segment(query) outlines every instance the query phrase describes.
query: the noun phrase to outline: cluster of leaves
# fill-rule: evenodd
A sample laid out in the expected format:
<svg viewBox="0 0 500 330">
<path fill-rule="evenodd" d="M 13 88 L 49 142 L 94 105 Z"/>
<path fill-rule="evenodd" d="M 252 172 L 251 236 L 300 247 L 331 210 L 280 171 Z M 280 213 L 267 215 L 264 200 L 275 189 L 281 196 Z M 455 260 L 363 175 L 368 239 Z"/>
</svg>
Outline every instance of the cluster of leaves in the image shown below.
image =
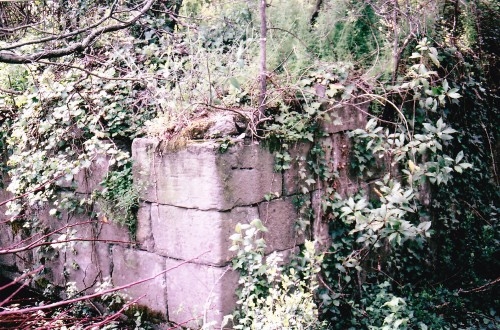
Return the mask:
<svg viewBox="0 0 500 330">
<path fill-rule="evenodd" d="M 136 232 L 137 222 L 137 211 L 139 207 L 139 191 L 138 184 L 134 185 L 132 173 L 132 161 L 123 165 L 121 169 L 109 172 L 101 185 L 103 189 L 99 191 L 95 191 L 94 195 L 98 202 L 103 214 L 103 220 L 108 218 L 118 224 L 128 228 L 130 234 L 133 238 Z"/>
<path fill-rule="evenodd" d="M 497 135 L 496 129 L 483 124 L 489 116 L 482 108 L 484 100 L 495 100 L 472 76 L 470 70 L 464 83 L 462 75 L 456 76 L 451 65 L 443 69 L 444 58 L 424 38 L 409 59 L 420 61 L 410 65 L 404 81 L 392 88 L 400 95 L 411 95 L 411 106 L 405 105 L 405 97 L 401 101 L 404 106 L 394 108 L 401 124 L 387 128 L 378 125 L 376 120 L 370 120 L 365 128 L 351 132 L 354 144 L 355 169 L 362 178 L 373 177 L 369 170 L 382 158 L 387 173 L 383 180 L 374 181 L 373 193 L 364 193 L 345 199 L 339 194 L 323 202 L 324 212 L 333 212 L 338 219 L 331 224 L 332 250 L 323 263 L 325 279 L 329 286 L 319 295 L 326 309 L 324 316 L 334 328 L 357 327 L 408 328 L 496 328 L 498 324 L 496 286 L 498 274 L 498 254 L 497 217 L 498 186 L 492 156 L 477 150 L 479 136 Z M 477 102 L 474 113 L 468 108 L 466 116 L 460 109 L 473 100 Z M 446 79 L 440 78 L 441 72 L 451 72 Z M 391 314 L 384 313 L 384 306 L 391 308 Z M 452 129 L 445 121 L 453 123 L 458 130 Z M 475 208 L 480 204 L 484 213 Z"/>
<path fill-rule="evenodd" d="M 249 224 L 237 224 L 236 233 L 231 236 L 233 243 L 231 250 L 236 251 L 237 255 L 233 260 L 233 268 L 240 273 L 238 299 L 237 303 L 239 307 L 234 316 L 234 329 L 281 329 L 285 328 L 300 329 L 321 329 L 325 327 L 318 319 L 318 309 L 314 299 L 314 293 L 318 286 L 317 275 L 321 268 L 321 256 L 316 255 L 313 242 L 306 241 L 303 252 L 287 268 L 283 266 L 283 259 L 275 252 L 269 256 L 265 256 L 265 241 L 258 236 L 267 231 L 260 220 L 256 219 Z"/>
<path fill-rule="evenodd" d="M 322 204 L 325 221 L 333 218 L 330 228 L 332 246 L 323 263 L 322 277 L 325 283 L 319 294 L 324 318 L 332 328 L 446 328 L 465 327 L 494 328 L 498 325 L 496 289 L 498 281 L 498 182 L 494 146 L 498 138 L 498 129 L 490 124 L 498 121 L 498 113 L 487 109 L 498 109 L 498 98 L 486 89 L 485 81 L 496 91 L 495 81 L 481 80 L 484 75 L 479 63 L 472 64 L 473 49 L 450 43 L 447 28 L 441 26 L 439 32 L 446 34 L 440 41 L 423 38 L 417 42 L 410 35 L 401 50 L 397 50 L 397 71 L 404 70 L 404 76 L 398 77 L 395 73 L 392 87 L 381 89 L 376 84 L 357 92 L 359 98 L 366 98 L 384 107 L 383 120 L 371 119 L 365 128 L 349 133 L 354 145 L 351 171 L 362 180 L 371 180 L 370 191 L 347 197 L 335 194 L 334 173 L 330 173 L 324 154 L 315 147 L 308 158 L 294 159 L 287 150 L 297 141 L 314 141 L 322 135 L 316 122 L 325 117 L 319 106 L 312 109 L 308 106 L 317 99 L 312 94 L 295 98 L 300 106 L 286 107 L 286 95 L 277 115 L 277 121 L 267 126 L 272 145 L 284 146 L 277 154 L 277 170 L 286 170 L 295 162 L 300 163 L 299 171 L 309 183 L 325 182 L 326 197 Z M 308 186 L 304 184 L 305 198 L 298 198 L 300 209 L 311 209 Z M 333 90 L 331 95 L 325 95 L 334 101 L 338 84 L 334 81 L 325 85 Z M 464 27 L 479 19 L 469 12 Z M 427 20 L 434 21 L 431 14 L 418 24 L 423 31 Z M 473 34 L 462 38 L 470 48 Z M 381 170 L 387 174 L 379 180 Z M 400 32 L 412 26 L 402 26 Z M 348 86 L 340 83 L 342 91 Z M 485 7 L 495 5 L 484 2 Z M 305 87 L 313 85 L 306 81 Z"/>
</svg>

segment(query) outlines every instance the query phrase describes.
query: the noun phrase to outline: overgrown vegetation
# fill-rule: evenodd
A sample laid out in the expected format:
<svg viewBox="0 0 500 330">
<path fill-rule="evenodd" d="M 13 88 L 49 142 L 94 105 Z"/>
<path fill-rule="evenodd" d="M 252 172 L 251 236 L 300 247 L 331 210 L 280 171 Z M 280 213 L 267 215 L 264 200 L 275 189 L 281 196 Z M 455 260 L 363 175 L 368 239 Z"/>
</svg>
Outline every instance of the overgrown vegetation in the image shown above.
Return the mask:
<svg viewBox="0 0 500 330">
<path fill-rule="evenodd" d="M 119 225 L 127 227 L 132 238 L 135 236 L 137 224 L 137 211 L 139 207 L 139 183 L 134 185 L 132 174 L 132 163 L 129 162 L 123 165 L 123 168 L 117 171 L 112 171 L 108 173 L 105 179 L 101 184 L 104 190 L 95 192 L 94 195 L 100 206 L 103 217 L 108 222 L 107 217 Z"/>
<path fill-rule="evenodd" d="M 235 234 L 230 237 L 233 242 L 232 250 L 237 251 L 237 255 L 233 261 L 233 268 L 239 271 L 241 275 L 239 282 L 241 286 L 238 296 L 239 309 L 235 314 L 235 329 L 281 329 L 285 328 L 302 329 L 323 329 L 323 324 L 319 321 L 317 308 L 314 298 L 314 292 L 318 288 L 317 275 L 321 269 L 322 256 L 316 255 L 313 241 L 306 241 L 303 252 L 285 269 L 282 264 L 286 262 L 275 252 L 268 256 L 264 255 L 266 244 L 259 234 L 267 231 L 260 220 L 256 219 L 249 224 L 237 225 Z"/>
<path fill-rule="evenodd" d="M 298 164 L 302 192 L 296 199 L 300 214 L 296 228 L 306 233 L 313 214 L 311 193 L 321 185 L 323 196 L 321 203 L 322 222 L 328 222 L 331 247 L 322 255 L 307 242 L 300 257 L 284 268 L 275 261 L 264 262 L 263 243 L 255 238 L 261 228 L 258 222 L 240 228 L 234 240 L 239 247 L 235 267 L 242 272 L 240 302 L 234 321 L 239 328 L 416 328 L 498 328 L 500 261 L 498 219 L 500 205 L 498 168 L 499 150 L 498 45 L 500 6 L 496 1 L 417 1 L 275 0 L 267 2 L 267 58 L 265 114 L 259 116 L 259 1 L 216 1 L 188 0 L 176 1 L 114 4 L 112 8 L 101 2 L 87 1 L 68 6 L 56 1 L 45 7 L 40 3 L 10 2 L 0 4 L 0 135 L 2 184 L 17 197 L 8 203 L 8 216 L 23 228 L 41 230 L 29 211 L 49 204 L 54 218 L 66 212 L 87 212 L 96 199 L 105 218 L 134 229 L 137 192 L 131 181 L 130 147 L 133 137 L 148 135 L 171 141 L 194 137 L 185 132 L 207 117 L 220 113 L 237 113 L 243 124 L 238 133 L 264 141 L 276 154 L 276 171 L 286 171 L 292 162 Z M 364 189 L 348 196 L 340 190 L 339 174 L 324 150 L 322 122 L 341 123 L 337 110 L 348 106 L 367 113 L 367 126 L 348 133 L 352 147 L 349 168 L 353 183 L 368 182 Z M 112 169 L 92 199 L 74 193 L 73 178 L 91 170 L 92 164 L 107 161 Z M 94 29 L 120 24 L 114 33 L 104 30 L 85 47 L 58 56 L 57 51 L 82 43 Z M 311 143 L 310 155 L 293 159 L 289 151 L 295 143 Z M 232 144 L 231 137 L 222 137 L 221 152 Z M 134 17 L 141 8 L 150 10 Z"/>
</svg>

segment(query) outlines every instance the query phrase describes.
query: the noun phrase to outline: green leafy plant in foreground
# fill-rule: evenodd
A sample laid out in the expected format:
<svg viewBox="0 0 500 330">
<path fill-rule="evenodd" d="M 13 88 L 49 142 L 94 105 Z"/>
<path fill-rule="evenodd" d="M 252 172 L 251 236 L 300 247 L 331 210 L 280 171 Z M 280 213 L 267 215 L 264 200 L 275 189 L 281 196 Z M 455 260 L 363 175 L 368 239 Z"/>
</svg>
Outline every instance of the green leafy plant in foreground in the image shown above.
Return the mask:
<svg viewBox="0 0 500 330">
<path fill-rule="evenodd" d="M 318 286 L 317 278 L 322 258 L 316 254 L 313 241 L 306 241 L 302 253 L 297 258 L 293 260 L 290 267 L 283 266 L 284 261 L 280 255 L 275 252 L 265 257 L 265 240 L 258 237 L 267 230 L 259 219 L 255 219 L 249 224 L 237 224 L 236 233 L 231 236 L 233 243 L 231 250 L 236 251 L 237 255 L 233 260 L 233 268 L 240 273 L 240 289 L 238 293 L 238 310 L 234 315 L 235 329 L 322 329 L 323 325 L 318 318 L 318 310 L 314 298 L 314 293 Z"/>
</svg>

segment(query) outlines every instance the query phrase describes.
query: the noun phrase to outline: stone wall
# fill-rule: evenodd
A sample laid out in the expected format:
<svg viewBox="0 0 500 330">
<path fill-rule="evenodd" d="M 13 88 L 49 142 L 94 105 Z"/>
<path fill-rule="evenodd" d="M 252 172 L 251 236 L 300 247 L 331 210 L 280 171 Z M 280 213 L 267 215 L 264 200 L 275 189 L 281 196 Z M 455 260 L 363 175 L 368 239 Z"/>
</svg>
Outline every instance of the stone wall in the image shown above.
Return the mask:
<svg viewBox="0 0 500 330">
<path fill-rule="evenodd" d="M 290 195 L 266 202 L 264 196 L 273 191 L 281 195 L 283 188 L 282 175 L 274 172 L 274 156 L 257 144 L 238 143 L 223 154 L 218 152 L 218 144 L 212 141 L 191 143 L 185 149 L 174 152 L 162 152 L 158 141 L 151 139 L 136 139 L 133 144 L 134 172 L 134 181 L 143 186 L 141 195 L 143 200 L 140 212 L 137 240 L 140 248 L 145 252 L 161 257 L 167 269 L 183 261 L 188 261 L 180 267 L 166 273 L 166 302 L 169 319 L 178 323 L 193 319 L 219 320 L 234 309 L 236 299 L 235 292 L 239 276 L 227 267 L 235 253 L 228 250 L 231 245 L 229 238 L 238 222 L 247 223 L 256 218 L 261 219 L 270 231 L 264 236 L 268 244 L 268 252 L 291 250 L 304 242 L 304 237 L 294 235 L 294 223 L 297 217 Z"/>
<path fill-rule="evenodd" d="M 274 156 L 257 144 L 240 142 L 221 155 L 218 151 L 219 145 L 213 141 L 193 142 L 180 151 L 163 152 L 155 139 L 135 139 L 132 148 L 134 163 L 134 182 L 141 187 L 141 200 L 135 241 L 131 241 L 128 230 L 101 216 L 97 221 L 86 214 L 62 214 L 57 218 L 50 216 L 48 207 L 36 209 L 31 213 L 52 229 L 64 228 L 60 233 L 75 229 L 74 238 L 89 239 L 89 242 L 78 242 L 59 250 L 46 252 L 41 260 L 39 249 L 0 257 L 2 272 L 12 277 L 30 265 L 45 264 L 45 277 L 54 285 L 64 287 L 70 282 L 75 282 L 80 291 L 109 276 L 115 286 L 125 285 L 146 278 L 155 277 L 148 281 L 131 287 L 125 291 L 132 299 L 141 298 L 138 303 L 165 314 L 170 321 L 193 325 L 204 320 L 218 322 L 235 308 L 238 275 L 228 267 L 235 252 L 229 251 L 230 239 L 238 222 L 247 223 L 259 217 L 270 231 L 265 234 L 268 254 L 274 251 L 289 253 L 304 242 L 304 237 L 294 233 L 294 225 L 297 217 L 291 194 L 282 195 L 283 190 L 296 191 L 294 180 L 284 182 L 282 174 L 274 172 Z M 97 189 L 108 168 L 107 160 L 99 159 L 87 174 L 76 175 L 77 193 L 85 196 Z M 0 233 L 2 249 L 23 240 L 21 231 L 14 232 L 8 223 L 2 223 Z M 281 197 L 270 201 L 263 197 L 271 192 Z M 67 183 L 62 186 L 68 188 L 71 184 Z"/>
<path fill-rule="evenodd" d="M 132 241 L 127 230 L 102 217 L 96 220 L 85 214 L 77 215 L 62 214 L 58 219 L 50 216 L 46 208 L 35 209 L 36 216 L 53 229 L 64 227 L 63 231 L 75 229 L 75 237 L 92 240 L 88 242 L 79 242 L 59 251 L 47 252 L 42 261 L 38 251 L 29 251 L 14 255 L 0 256 L 2 272 L 13 276 L 31 264 L 45 264 L 46 276 L 52 284 L 63 287 L 69 282 L 74 282 L 81 291 L 109 276 L 116 287 L 147 278 L 153 279 L 126 289 L 132 299 L 140 298 L 139 303 L 163 314 L 171 321 L 194 326 L 200 322 L 213 320 L 218 322 L 235 308 L 238 275 L 228 267 L 235 253 L 228 250 L 231 244 L 229 238 L 238 222 L 247 223 L 256 218 L 260 218 L 269 230 L 264 237 L 267 244 L 267 253 L 277 251 L 287 255 L 295 251 L 304 242 L 305 236 L 296 234 L 294 227 L 298 216 L 292 201 L 301 188 L 298 163 L 292 162 L 290 170 L 280 174 L 274 171 L 274 156 L 260 145 L 251 141 L 240 141 L 223 153 L 218 152 L 219 144 L 213 141 L 192 142 L 180 151 L 163 150 L 158 140 L 141 138 L 134 141 L 132 146 L 134 181 L 141 189 L 136 239 Z M 344 131 L 362 126 L 365 119 L 361 112 L 347 107 L 338 113 L 345 119 L 339 124 L 327 123 L 323 126 L 328 135 L 321 142 L 326 152 L 329 166 L 340 173 L 335 189 L 344 193 L 356 190 L 359 184 L 350 178 L 347 169 L 349 142 Z M 326 187 L 318 184 L 309 191 L 316 217 L 309 235 L 316 239 L 321 249 L 329 246 L 328 224 L 323 221 L 321 213 L 321 197 Z M 106 158 L 97 159 L 91 170 L 76 176 L 76 192 L 85 196 L 97 189 L 108 168 Z M 2 222 L 0 229 L 1 249 L 22 240 L 20 232 L 14 233 L 8 223 Z M 292 147 L 292 156 L 305 156 L 311 146 L 306 143 Z M 268 202 L 264 196 L 271 193 L 276 197 Z M 2 200 L 9 198 L 2 191 Z"/>
</svg>

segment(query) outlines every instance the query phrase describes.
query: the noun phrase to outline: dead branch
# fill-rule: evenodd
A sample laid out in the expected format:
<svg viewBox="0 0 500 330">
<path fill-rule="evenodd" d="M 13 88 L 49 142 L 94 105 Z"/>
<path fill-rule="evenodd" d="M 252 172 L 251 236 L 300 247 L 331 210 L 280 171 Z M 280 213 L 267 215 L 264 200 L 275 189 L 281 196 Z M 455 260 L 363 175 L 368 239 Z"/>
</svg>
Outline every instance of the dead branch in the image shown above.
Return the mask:
<svg viewBox="0 0 500 330">
<path fill-rule="evenodd" d="M 459 289 L 458 292 L 460 294 L 464 294 L 480 292 L 488 290 L 490 287 L 495 285 L 500 282 L 500 277 L 498 277 L 498 278 L 479 287 L 467 290 Z"/>
<path fill-rule="evenodd" d="M 14 310 L 5 310 L 0 312 L 0 317 L 2 316 L 27 313 L 54 308 L 67 305 L 86 300 L 95 298 L 118 291 L 126 289 L 131 287 L 154 279 L 172 270 L 176 269 L 185 264 L 193 261 L 211 251 L 207 250 L 196 257 L 183 261 L 178 264 L 163 271 L 153 276 L 140 280 L 124 285 L 116 287 L 110 289 L 76 298 L 71 299 L 45 305 L 31 307 L 22 309 Z"/>
<path fill-rule="evenodd" d="M 127 21 L 117 24 L 106 26 L 101 26 L 106 20 L 110 19 L 117 20 L 113 16 L 113 11 L 104 19 L 88 27 L 81 29 L 59 36 L 53 36 L 40 39 L 30 42 L 14 44 L 0 49 L 0 62 L 12 64 L 27 64 L 35 62 L 42 59 L 57 58 L 83 51 L 91 45 L 97 39 L 104 34 L 121 30 L 127 28 L 139 20 L 152 6 L 155 0 L 147 0 L 144 4 L 141 9 L 134 17 Z M 18 48 L 27 44 L 38 44 L 62 38 L 66 38 L 87 32 L 90 31 L 88 35 L 80 42 L 74 43 L 66 47 L 41 51 L 31 54 L 19 54 L 9 51 Z"/>
<path fill-rule="evenodd" d="M 4 249 L 0 250 L 0 255 L 7 254 L 13 254 L 31 250 L 38 247 L 47 246 L 58 244 L 68 243 L 75 242 L 97 242 L 112 243 L 131 244 L 135 243 L 130 241 L 112 240 L 106 239 L 82 238 L 72 238 L 70 239 L 61 240 L 46 242 L 42 242 L 21 247 L 22 248 L 10 249 Z"/>
<path fill-rule="evenodd" d="M 261 117 L 265 117 L 266 104 L 265 103 L 266 95 L 267 79 L 266 56 L 266 48 L 267 28 L 266 11 L 267 5 L 266 0 L 261 0 L 260 7 L 260 16 L 261 20 L 260 35 L 260 65 L 259 80 L 260 84 L 259 105 L 259 120 Z"/>
</svg>

